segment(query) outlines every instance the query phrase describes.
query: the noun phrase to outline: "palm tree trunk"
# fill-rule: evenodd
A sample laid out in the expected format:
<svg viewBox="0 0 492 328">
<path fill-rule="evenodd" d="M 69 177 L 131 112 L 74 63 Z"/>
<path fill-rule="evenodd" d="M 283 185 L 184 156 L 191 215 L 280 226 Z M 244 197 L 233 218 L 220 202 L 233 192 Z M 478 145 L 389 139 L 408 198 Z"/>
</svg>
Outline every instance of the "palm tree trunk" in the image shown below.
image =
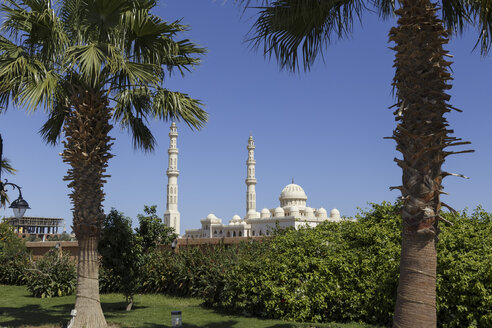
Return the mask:
<svg viewBox="0 0 492 328">
<path fill-rule="evenodd" d="M 447 155 L 452 153 L 442 150 L 458 139 L 447 135 L 453 131 L 446 129 L 448 124 L 443 115 L 452 108 L 446 103 L 451 97 L 444 91 L 452 87 L 447 82 L 452 79 L 447 69 L 451 63 L 442 59 L 447 53 L 441 46 L 449 41 L 441 21 L 436 16 L 436 5 L 427 0 L 400 0 L 400 7 L 396 12 L 399 17 L 397 27 L 393 27 L 390 32 L 390 41 L 397 43 L 393 50 L 397 51 L 394 63 L 396 70 L 393 84 L 397 91 L 398 103 L 395 113 L 398 124 L 392 136 L 397 141 L 397 150 L 403 154 L 403 160 L 394 159 L 403 170 L 402 186 L 394 187 L 401 190 L 403 202 L 401 215 L 403 222 L 400 273 L 393 327 L 436 327 L 436 243 L 438 232 L 438 220 L 441 206 L 440 195 L 442 188 L 441 182 L 446 173 L 441 171 L 441 167 Z"/>
<path fill-rule="evenodd" d="M 77 289 L 75 307 L 77 311 L 73 327 L 105 327 L 107 326 L 100 302 L 98 277 L 99 265 L 99 255 L 97 250 L 98 242 L 96 238 L 92 237 L 78 241 L 79 246 L 77 280 Z"/>
<path fill-rule="evenodd" d="M 72 97 L 72 103 L 75 109 L 68 115 L 64 128 L 67 139 L 64 143 L 63 161 L 71 165 L 65 180 L 71 181 L 68 186 L 74 190 L 70 195 L 73 205 L 73 229 L 79 243 L 79 250 L 77 280 L 77 290 L 75 308 L 77 312 L 73 326 L 75 328 L 89 327 L 94 328 L 107 327 L 100 303 L 98 278 L 99 258 L 97 249 L 104 212 L 102 208 L 104 197 L 103 187 L 107 162 L 112 156 L 109 152 L 111 145 L 111 139 L 108 134 L 112 127 L 109 123 L 110 111 L 107 100 L 104 95 L 81 90 Z"/>
</svg>

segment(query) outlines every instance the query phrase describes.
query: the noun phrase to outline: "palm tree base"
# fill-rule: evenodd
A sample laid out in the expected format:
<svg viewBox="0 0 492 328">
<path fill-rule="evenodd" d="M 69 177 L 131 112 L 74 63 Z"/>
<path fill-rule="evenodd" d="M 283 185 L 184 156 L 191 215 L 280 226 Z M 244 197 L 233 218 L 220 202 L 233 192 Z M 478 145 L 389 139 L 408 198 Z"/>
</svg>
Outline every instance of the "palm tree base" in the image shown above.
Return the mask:
<svg viewBox="0 0 492 328">
<path fill-rule="evenodd" d="M 99 255 L 97 250 L 98 242 L 97 238 L 93 237 L 83 240 L 79 240 L 78 273 L 77 286 L 77 290 L 75 306 L 77 313 L 73 324 L 73 328 L 106 328 L 107 324 L 100 304 L 98 274 L 99 266 Z"/>
<path fill-rule="evenodd" d="M 435 243 L 435 233 L 430 229 L 424 229 L 414 232 L 404 232 L 402 235 L 402 250 L 400 262 L 400 275 L 398 289 L 398 295 L 395 310 L 393 327 L 398 328 L 408 328 L 413 327 L 425 328 L 430 327 L 435 328 L 436 322 L 436 271 L 437 259 Z"/>
</svg>

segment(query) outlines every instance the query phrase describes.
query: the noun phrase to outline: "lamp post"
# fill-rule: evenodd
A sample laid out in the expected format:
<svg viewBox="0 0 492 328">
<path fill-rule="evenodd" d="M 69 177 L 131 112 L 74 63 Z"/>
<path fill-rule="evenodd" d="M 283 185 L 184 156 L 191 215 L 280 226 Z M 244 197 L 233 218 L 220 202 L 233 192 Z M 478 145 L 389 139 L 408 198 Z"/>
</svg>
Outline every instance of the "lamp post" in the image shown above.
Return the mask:
<svg viewBox="0 0 492 328">
<path fill-rule="evenodd" d="M 3 151 L 3 140 L 0 133 L 0 193 L 7 193 L 6 187 L 9 186 L 13 189 L 17 188 L 19 195 L 17 199 L 13 201 L 9 207 L 13 210 L 15 218 L 17 219 L 17 224 L 19 221 L 24 215 L 26 210 L 30 208 L 28 203 L 22 198 L 21 187 L 15 184 L 10 182 L 6 179 L 2 183 L 1 177 L 2 169 L 1 167 Z M 18 225 L 16 229 L 19 229 Z"/>
</svg>

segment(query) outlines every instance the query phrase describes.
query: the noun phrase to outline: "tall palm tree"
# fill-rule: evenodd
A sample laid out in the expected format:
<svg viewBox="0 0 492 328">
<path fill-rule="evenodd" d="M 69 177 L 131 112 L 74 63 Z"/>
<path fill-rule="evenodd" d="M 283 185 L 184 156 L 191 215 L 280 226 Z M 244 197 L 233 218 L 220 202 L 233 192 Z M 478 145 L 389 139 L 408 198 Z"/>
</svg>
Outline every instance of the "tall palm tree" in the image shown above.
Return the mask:
<svg viewBox="0 0 492 328">
<path fill-rule="evenodd" d="M 201 103 L 185 94 L 163 88 L 164 79 L 176 70 L 182 74 L 198 63 L 205 50 L 186 40 L 176 40 L 177 35 L 187 28 L 178 22 L 168 23 L 150 13 L 157 0 L 68 0 L 62 1 L 40 0 L 3 0 L 0 10 L 5 15 L 0 37 L 0 107 L 6 108 L 9 103 L 31 110 L 43 107 L 50 115 L 40 132 L 48 143 L 56 143 L 64 133 L 62 159 L 71 166 L 65 179 L 72 190 L 70 196 L 73 207 L 73 226 L 79 245 L 77 289 L 75 308 L 77 312 L 73 327 L 105 327 L 106 323 L 100 304 L 98 282 L 98 257 L 97 248 L 103 217 L 104 186 L 112 142 L 109 133 L 112 128 L 111 122 L 116 122 L 131 132 L 135 147 L 150 151 L 154 148 L 155 140 L 147 125 L 149 119 L 182 120 L 195 130 L 203 127 L 208 115 L 201 107 Z"/>
<path fill-rule="evenodd" d="M 445 151 L 445 147 L 467 144 L 452 136 L 443 114 L 456 109 L 447 103 L 450 97 L 445 91 L 451 88 L 448 67 L 452 64 L 443 58 L 449 54 L 441 47 L 448 42 L 448 32 L 461 33 L 465 24 L 477 25 L 479 33 L 478 42 L 484 55 L 490 49 L 492 34 L 492 2 L 473 0 L 440 0 L 442 20 L 437 17 L 438 9 L 436 3 L 429 0 L 398 0 L 398 10 L 393 0 L 374 0 L 370 1 L 350 0 L 260 0 L 259 14 L 252 28 L 252 45 L 257 48 L 262 46 L 265 55 L 275 57 L 283 69 L 298 70 L 300 62 L 307 71 L 333 38 L 343 38 L 352 32 L 353 16 L 360 17 L 364 10 L 373 7 L 385 20 L 394 14 L 398 15 L 397 26 L 389 30 L 390 41 L 394 42 L 396 54 L 394 64 L 396 71 L 393 81 L 397 99 L 395 115 L 398 123 L 392 137 L 397 142 L 397 150 L 402 153 L 404 159 L 394 159 L 403 171 L 402 186 L 392 187 L 401 190 L 403 202 L 401 215 L 403 220 L 400 276 L 394 318 L 394 327 L 436 327 L 436 296 L 435 292 L 436 270 L 436 244 L 441 206 L 447 206 L 439 200 L 442 189 L 442 179 L 448 175 L 455 175 L 440 170 L 445 158 L 454 152 Z M 247 8 L 254 1 L 248 0 L 236 0 Z"/>
</svg>

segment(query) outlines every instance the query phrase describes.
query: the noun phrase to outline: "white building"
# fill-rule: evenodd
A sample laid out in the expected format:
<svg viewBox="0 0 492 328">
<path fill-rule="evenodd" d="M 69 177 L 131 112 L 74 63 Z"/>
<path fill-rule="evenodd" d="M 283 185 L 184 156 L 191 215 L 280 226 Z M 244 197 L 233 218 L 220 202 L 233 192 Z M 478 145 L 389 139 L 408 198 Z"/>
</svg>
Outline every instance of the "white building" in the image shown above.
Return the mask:
<svg viewBox="0 0 492 328">
<path fill-rule="evenodd" d="M 247 187 L 246 198 L 246 214 L 243 219 L 238 215 L 234 215 L 228 224 L 224 224 L 221 219 L 217 218 L 214 214 L 210 214 L 205 218 L 201 220 L 201 229 L 189 229 L 185 230 L 184 238 L 210 238 L 233 237 L 248 237 L 268 235 L 277 227 L 283 228 L 290 227 L 298 228 L 302 226 L 314 227 L 325 220 L 337 222 L 341 220 L 340 214 L 337 209 L 332 209 L 328 218 L 327 211 L 323 208 L 312 208 L 307 206 L 307 197 L 303 189 L 298 185 L 293 183 L 286 186 L 282 191 L 279 198 L 280 203 L 278 207 L 274 208 L 263 208 L 260 213 L 256 211 L 256 187 L 254 151 L 255 147 L 253 137 L 249 136 L 247 148 L 248 151 L 246 183 Z"/>
<path fill-rule="evenodd" d="M 177 138 L 178 134 L 176 125 L 174 121 L 171 125 L 169 134 L 170 140 L 170 146 L 168 150 L 168 168 L 166 172 L 168 177 L 166 204 L 166 210 L 164 214 L 164 223 L 168 226 L 174 228 L 176 233 L 180 234 L 180 214 L 178 210 L 178 186 L 177 179 L 179 175 L 178 166 L 178 157 Z"/>
</svg>

